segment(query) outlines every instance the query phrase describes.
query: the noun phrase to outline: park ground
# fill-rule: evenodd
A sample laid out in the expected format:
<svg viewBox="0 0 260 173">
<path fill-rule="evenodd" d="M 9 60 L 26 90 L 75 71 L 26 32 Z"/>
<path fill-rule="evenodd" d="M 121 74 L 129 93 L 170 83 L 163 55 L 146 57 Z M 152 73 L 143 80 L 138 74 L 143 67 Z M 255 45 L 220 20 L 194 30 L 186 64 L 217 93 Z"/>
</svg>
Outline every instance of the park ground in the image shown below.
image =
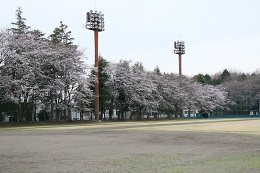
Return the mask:
<svg viewBox="0 0 260 173">
<path fill-rule="evenodd" d="M 54 173 L 58 172 L 65 173 L 75 172 L 84 173 L 173 173 L 199 173 L 204 172 L 211 173 L 253 173 L 260 172 L 260 118 L 256 119 L 205 119 L 183 120 L 151 121 L 129 122 L 114 122 L 61 125 L 51 125 L 12 127 L 4 127 L 0 128 L 0 173 Z"/>
</svg>

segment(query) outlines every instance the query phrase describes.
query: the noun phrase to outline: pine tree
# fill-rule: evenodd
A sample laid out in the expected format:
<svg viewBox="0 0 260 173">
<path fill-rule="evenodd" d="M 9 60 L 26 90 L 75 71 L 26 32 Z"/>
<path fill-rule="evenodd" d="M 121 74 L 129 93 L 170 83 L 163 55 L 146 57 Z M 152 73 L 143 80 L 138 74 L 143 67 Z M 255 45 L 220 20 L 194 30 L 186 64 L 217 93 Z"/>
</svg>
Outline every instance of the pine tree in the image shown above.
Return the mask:
<svg viewBox="0 0 260 173">
<path fill-rule="evenodd" d="M 221 80 L 224 81 L 228 80 L 230 78 L 230 74 L 228 70 L 226 68 L 221 75 Z"/>
<path fill-rule="evenodd" d="M 162 75 L 160 70 L 158 66 L 158 64 L 154 69 L 154 73 L 158 75 Z"/>
<path fill-rule="evenodd" d="M 17 35 L 21 34 L 26 33 L 30 27 L 25 24 L 26 19 L 22 17 L 22 9 L 23 8 L 19 7 L 18 8 L 16 11 L 16 17 L 17 21 L 15 22 L 10 23 L 13 25 L 16 25 L 14 26 L 16 27 L 12 28 L 11 29 L 14 34 L 19 34 Z"/>
<path fill-rule="evenodd" d="M 67 31 L 68 26 L 61 21 L 60 20 L 60 25 L 57 29 L 56 27 L 53 32 L 50 36 L 50 38 L 53 44 L 57 44 L 72 45 L 73 43 L 74 38 L 71 37 L 71 31 Z"/>
</svg>

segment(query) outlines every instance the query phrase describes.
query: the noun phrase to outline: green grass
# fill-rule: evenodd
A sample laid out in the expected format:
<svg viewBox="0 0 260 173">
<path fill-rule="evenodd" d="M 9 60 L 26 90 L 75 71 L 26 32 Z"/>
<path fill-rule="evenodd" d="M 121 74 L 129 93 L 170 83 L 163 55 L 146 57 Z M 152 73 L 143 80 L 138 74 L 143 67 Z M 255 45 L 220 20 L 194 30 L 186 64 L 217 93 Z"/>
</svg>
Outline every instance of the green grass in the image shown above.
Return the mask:
<svg viewBox="0 0 260 173">
<path fill-rule="evenodd" d="M 203 159 L 199 159 L 198 155 L 192 154 L 183 154 L 181 153 L 173 155 L 160 153 L 155 154 L 149 153 L 147 154 L 137 154 L 118 160 L 111 160 L 105 161 L 101 163 L 102 167 L 112 167 L 115 172 L 119 171 L 127 173 L 136 173 L 140 172 L 153 173 L 161 172 L 159 173 L 199 173 L 204 172 L 211 173 L 241 173 L 250 172 L 254 173 L 256 172 L 260 172 L 260 153 L 256 153 L 250 154 L 248 153 L 244 154 L 228 155 L 220 157 L 215 157 Z M 103 168 L 102 172 L 107 173 L 111 172 L 111 169 L 107 169 L 110 171 L 106 171 Z"/>
</svg>

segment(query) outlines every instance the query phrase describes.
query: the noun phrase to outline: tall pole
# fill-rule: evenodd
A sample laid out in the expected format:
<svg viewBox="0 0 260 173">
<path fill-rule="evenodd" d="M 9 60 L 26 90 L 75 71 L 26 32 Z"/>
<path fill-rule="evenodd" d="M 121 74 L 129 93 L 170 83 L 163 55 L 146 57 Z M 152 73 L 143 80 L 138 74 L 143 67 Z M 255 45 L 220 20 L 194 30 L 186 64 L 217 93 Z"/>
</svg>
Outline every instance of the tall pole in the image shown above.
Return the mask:
<svg viewBox="0 0 260 173">
<path fill-rule="evenodd" d="M 177 54 L 178 54 L 179 66 L 179 76 L 182 76 L 182 54 L 185 54 L 185 45 L 184 41 L 179 41 L 178 39 L 175 43 L 174 41 L 174 53 Z M 178 110 L 178 106 L 179 107 L 180 117 L 184 116 L 183 115 L 183 111 L 181 105 L 178 105 L 176 102 L 176 110 Z M 177 116 L 177 111 L 176 112 L 176 118 Z M 181 81 L 181 78 L 180 79 Z"/>
<path fill-rule="evenodd" d="M 95 116 L 97 122 L 99 119 L 99 82 L 98 77 L 99 79 L 98 64 L 98 31 L 94 31 L 95 53 L 95 67 L 94 65 L 95 69 L 95 99 L 94 103 L 95 111 Z"/>
<path fill-rule="evenodd" d="M 99 119 L 99 82 L 98 61 L 98 32 L 100 32 L 104 31 L 104 14 L 101 14 L 103 13 L 95 11 L 94 13 L 91 9 L 90 12 L 87 12 L 86 21 L 86 28 L 90 30 L 94 31 L 94 38 L 95 56 L 95 62 L 94 66 L 95 70 L 95 81 L 94 83 L 95 87 L 94 91 L 95 97 L 94 104 L 95 118 L 97 122 Z"/>
<path fill-rule="evenodd" d="M 180 54 L 178 54 L 179 58 L 179 76 L 183 75 L 182 74 L 182 55 Z"/>
</svg>

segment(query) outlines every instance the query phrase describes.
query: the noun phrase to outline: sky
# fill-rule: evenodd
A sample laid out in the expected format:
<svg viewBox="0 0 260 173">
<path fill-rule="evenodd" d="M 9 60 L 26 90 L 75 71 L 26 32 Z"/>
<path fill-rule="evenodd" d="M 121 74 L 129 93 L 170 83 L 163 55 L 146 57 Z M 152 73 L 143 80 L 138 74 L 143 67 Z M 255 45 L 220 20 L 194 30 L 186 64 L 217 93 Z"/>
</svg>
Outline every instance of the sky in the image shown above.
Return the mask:
<svg viewBox="0 0 260 173">
<path fill-rule="evenodd" d="M 47 36 L 51 34 L 54 28 L 58 27 L 61 21 L 68 26 L 68 30 L 72 32 L 72 36 L 75 44 L 79 45 L 80 49 L 84 50 L 86 64 L 94 64 L 94 33 L 83 26 L 86 24 L 86 13 L 91 10 L 101 11 L 105 16 L 105 31 L 99 33 L 99 53 L 107 60 L 113 62 L 117 62 L 121 59 L 132 60 L 133 62 L 141 62 L 147 70 L 153 70 L 157 65 L 162 72 L 169 73 L 178 73 L 178 55 L 174 54 L 173 49 L 173 43 L 178 40 L 185 41 L 185 53 L 182 57 L 182 73 L 188 76 L 192 76 L 200 73 L 205 74 L 214 74 L 222 71 L 226 69 L 237 72 L 251 73 L 260 70 L 260 0 L 1 0 L 0 15 L 0 29 L 11 27 L 11 22 L 16 22 L 15 13 L 19 5 L 23 12 L 22 16 L 26 19 L 26 24 L 33 29 L 38 29 L 45 33 Z"/>
</svg>

